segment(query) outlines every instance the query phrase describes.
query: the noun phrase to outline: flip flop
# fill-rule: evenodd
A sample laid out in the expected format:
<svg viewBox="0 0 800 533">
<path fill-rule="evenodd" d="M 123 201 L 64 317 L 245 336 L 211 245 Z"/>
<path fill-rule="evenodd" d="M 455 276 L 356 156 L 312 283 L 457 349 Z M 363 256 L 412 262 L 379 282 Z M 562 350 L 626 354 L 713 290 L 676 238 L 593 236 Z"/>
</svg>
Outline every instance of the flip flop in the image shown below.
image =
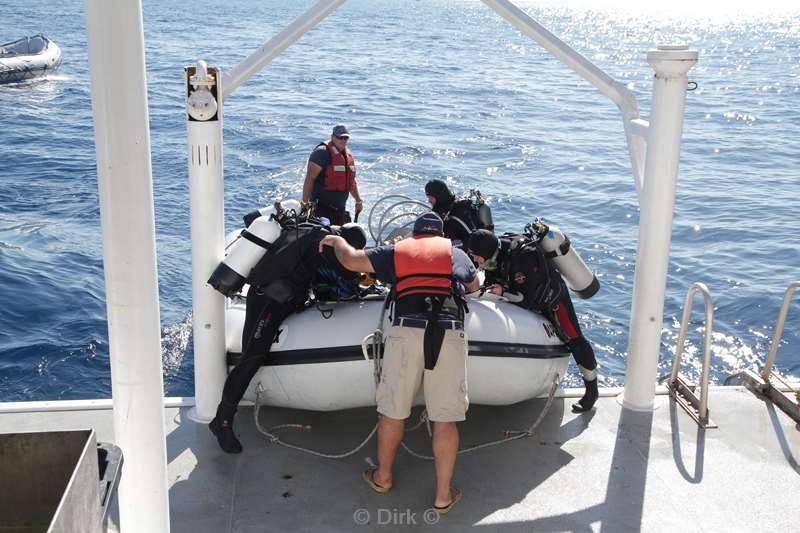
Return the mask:
<svg viewBox="0 0 800 533">
<path fill-rule="evenodd" d="M 374 480 L 374 474 L 377 470 L 377 468 L 369 468 L 362 473 L 362 479 L 377 493 L 381 494 L 385 494 L 389 492 L 390 488 L 384 487 L 377 484 Z"/>
<path fill-rule="evenodd" d="M 463 492 L 458 488 L 451 488 L 451 492 L 452 498 L 451 503 L 444 507 L 439 507 L 434 505 L 432 508 L 440 515 L 444 515 L 450 512 L 452 509 L 458 502 L 461 498 Z"/>
</svg>

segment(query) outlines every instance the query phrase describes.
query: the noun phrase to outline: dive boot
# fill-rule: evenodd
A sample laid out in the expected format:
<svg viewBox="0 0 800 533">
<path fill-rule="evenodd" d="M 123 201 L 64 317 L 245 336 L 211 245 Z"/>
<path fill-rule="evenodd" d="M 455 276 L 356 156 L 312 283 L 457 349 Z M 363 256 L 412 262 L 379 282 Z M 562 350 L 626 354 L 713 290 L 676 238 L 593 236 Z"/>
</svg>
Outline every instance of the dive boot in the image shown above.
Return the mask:
<svg viewBox="0 0 800 533">
<path fill-rule="evenodd" d="M 585 388 L 585 392 L 582 398 L 576 403 L 572 404 L 572 411 L 578 413 L 589 411 L 595 404 L 599 396 L 598 383 L 597 377 L 595 379 L 588 381 L 584 378 Z"/>
<path fill-rule="evenodd" d="M 240 442 L 235 435 L 233 431 L 233 413 L 223 413 L 224 409 L 222 404 L 219 405 L 215 418 L 208 424 L 210 430 L 216 437 L 221 449 L 227 453 L 232 454 L 241 453 L 243 448 Z"/>
</svg>

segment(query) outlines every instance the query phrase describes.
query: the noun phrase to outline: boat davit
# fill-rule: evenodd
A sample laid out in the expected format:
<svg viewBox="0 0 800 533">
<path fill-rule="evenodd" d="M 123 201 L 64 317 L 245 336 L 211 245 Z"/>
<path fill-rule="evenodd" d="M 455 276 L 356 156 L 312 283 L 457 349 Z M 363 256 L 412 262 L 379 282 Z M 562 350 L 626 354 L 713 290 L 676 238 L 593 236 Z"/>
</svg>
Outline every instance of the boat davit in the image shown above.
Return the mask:
<svg viewBox="0 0 800 533">
<path fill-rule="evenodd" d="M 375 364 L 370 336 L 378 329 L 388 334 L 390 326 L 388 313 L 383 313 L 387 291 L 378 288 L 355 300 L 326 302 L 322 301 L 288 317 L 281 325 L 267 361 L 251 382 L 243 399 L 253 401 L 257 398 L 262 405 L 318 411 L 330 411 L 375 405 Z M 547 319 L 488 293 L 470 296 L 468 300 L 469 312 L 465 317 L 465 329 L 469 340 L 468 375 L 469 397 L 471 404 L 508 405 L 537 397 L 546 396 L 556 376 L 564 376 L 571 354 L 558 337 Z M 242 331 L 245 318 L 247 285 L 240 293 L 228 295 L 225 306 L 227 363 L 232 366 L 241 358 Z M 233 242 L 243 233 L 238 229 L 227 236 L 229 260 Z M 384 228 L 375 235 L 370 221 L 370 230 L 377 243 L 388 242 L 380 238 Z M 424 402 L 420 391 L 415 403 Z M 409 213 L 412 223 L 415 213 Z"/>
<path fill-rule="evenodd" d="M 40 76 L 55 70 L 60 66 L 62 57 L 60 48 L 51 40 L 39 34 L 31 37 L 25 37 L 15 41 L 0 45 L 0 84 L 16 82 Z"/>
</svg>

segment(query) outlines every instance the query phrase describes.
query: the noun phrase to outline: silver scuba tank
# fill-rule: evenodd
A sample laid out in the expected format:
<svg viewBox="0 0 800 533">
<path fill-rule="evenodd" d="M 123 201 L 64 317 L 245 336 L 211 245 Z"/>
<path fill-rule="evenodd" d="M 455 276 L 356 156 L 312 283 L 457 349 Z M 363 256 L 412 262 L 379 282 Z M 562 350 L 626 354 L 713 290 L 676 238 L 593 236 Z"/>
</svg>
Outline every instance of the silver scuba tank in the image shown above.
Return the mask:
<svg viewBox="0 0 800 533">
<path fill-rule="evenodd" d="M 544 223 L 542 219 L 536 219 L 530 226 L 532 231 L 539 236 L 541 246 L 548 258 L 553 261 L 556 267 L 565 279 L 571 289 L 582 299 L 589 299 L 599 290 L 600 286 L 598 279 L 586 265 L 572 245 L 569 239 L 558 227 Z"/>
<path fill-rule="evenodd" d="M 282 227 L 272 216 L 276 210 L 276 206 L 269 206 L 258 210 L 259 216 L 254 217 L 248 214 L 250 221 L 246 229 L 242 230 L 238 237 L 230 246 L 224 259 L 215 269 L 207 283 L 219 292 L 228 297 L 232 296 L 240 291 L 251 271 L 281 234 Z M 286 200 L 278 204 L 282 210 L 287 211 L 294 209 L 299 211 L 300 203 L 295 200 Z"/>
</svg>

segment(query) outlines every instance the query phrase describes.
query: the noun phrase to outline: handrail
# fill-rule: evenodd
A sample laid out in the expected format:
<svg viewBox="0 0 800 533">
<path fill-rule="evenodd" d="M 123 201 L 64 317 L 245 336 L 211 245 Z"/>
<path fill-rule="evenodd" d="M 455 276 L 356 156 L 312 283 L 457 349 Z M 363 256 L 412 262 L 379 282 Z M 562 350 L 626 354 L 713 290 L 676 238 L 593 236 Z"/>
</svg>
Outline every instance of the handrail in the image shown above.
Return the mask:
<svg viewBox="0 0 800 533">
<path fill-rule="evenodd" d="M 783 303 L 778 318 L 774 334 L 770 346 L 766 363 L 761 375 L 765 381 L 769 381 L 772 374 L 772 370 L 779 346 L 789 307 L 795 289 L 800 288 L 800 281 L 789 284 L 785 293 Z"/>
<path fill-rule="evenodd" d="M 674 384 L 678 378 L 679 368 L 687 334 L 688 324 L 691 314 L 694 293 L 701 292 L 705 303 L 705 322 L 703 363 L 701 375 L 701 393 L 699 411 L 699 417 L 701 421 L 706 421 L 708 417 L 708 389 L 711 339 L 713 324 L 713 302 L 709 291 L 706 285 L 698 282 L 691 285 L 686 296 L 679 335 L 675 353 L 675 358 L 670 376 L 670 384 Z"/>
<path fill-rule="evenodd" d="M 367 223 L 368 229 L 376 245 L 380 245 L 383 232 L 387 226 L 399 218 L 410 215 L 420 215 L 412 211 L 405 212 L 386 221 L 386 217 L 393 209 L 402 205 L 410 205 L 423 207 L 426 211 L 431 209 L 429 205 L 404 195 L 398 194 L 389 194 L 379 199 L 375 202 L 370 210 Z M 399 198 L 400 201 L 394 203 L 383 209 L 378 224 L 378 231 L 377 236 L 373 230 L 373 215 L 380 204 L 392 198 Z"/>
</svg>

